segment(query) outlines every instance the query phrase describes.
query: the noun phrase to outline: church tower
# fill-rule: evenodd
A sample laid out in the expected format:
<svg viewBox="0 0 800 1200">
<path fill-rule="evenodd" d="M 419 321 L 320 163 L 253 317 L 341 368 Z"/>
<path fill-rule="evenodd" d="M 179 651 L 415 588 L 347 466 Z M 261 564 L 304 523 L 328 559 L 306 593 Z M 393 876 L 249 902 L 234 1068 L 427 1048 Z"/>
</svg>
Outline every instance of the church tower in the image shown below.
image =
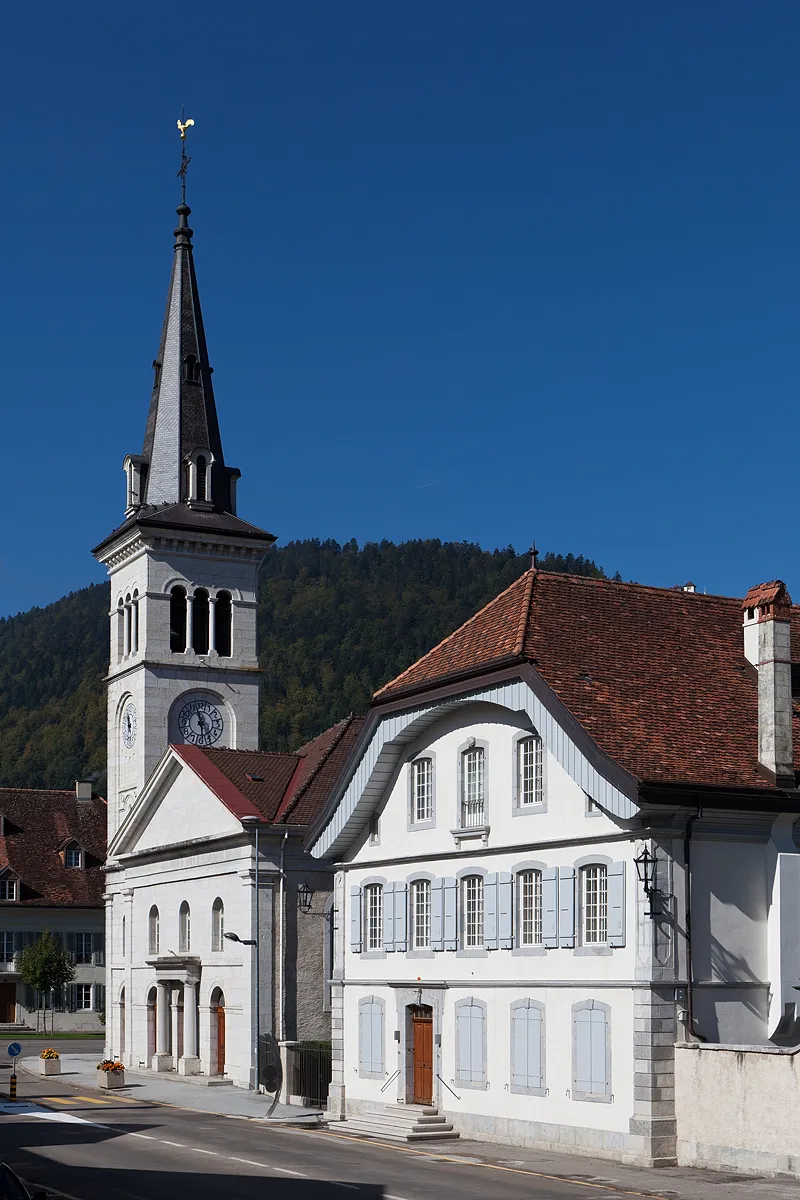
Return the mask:
<svg viewBox="0 0 800 1200">
<path fill-rule="evenodd" d="M 108 835 L 112 837 L 170 742 L 247 749 L 258 749 L 258 668 L 256 652 L 256 573 L 274 537 L 236 516 L 236 482 L 241 472 L 224 461 L 194 265 L 189 207 L 183 202 L 177 209 L 173 266 L 142 453 L 124 458 L 127 496 L 124 521 L 92 552 L 110 573 L 111 591 L 107 734 L 108 746 Z"/>
</svg>

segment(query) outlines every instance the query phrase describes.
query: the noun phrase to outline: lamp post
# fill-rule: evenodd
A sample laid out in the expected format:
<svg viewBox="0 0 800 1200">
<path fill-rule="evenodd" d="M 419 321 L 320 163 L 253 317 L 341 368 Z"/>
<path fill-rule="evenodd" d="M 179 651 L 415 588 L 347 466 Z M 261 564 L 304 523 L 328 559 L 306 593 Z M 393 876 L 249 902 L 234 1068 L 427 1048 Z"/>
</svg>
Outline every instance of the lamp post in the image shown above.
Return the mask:
<svg viewBox="0 0 800 1200">
<path fill-rule="evenodd" d="M 658 889 L 655 884 L 657 859 L 655 855 L 651 854 L 646 843 L 641 852 L 633 860 L 636 867 L 638 879 L 642 885 L 649 907 L 645 915 L 652 918 L 656 915 L 652 910 L 652 900 Z"/>
<path fill-rule="evenodd" d="M 256 1092 L 260 1090 L 260 917 L 260 861 L 259 836 L 260 816 L 244 816 L 241 824 L 247 829 L 254 829 L 255 839 L 255 882 L 256 904 L 255 927 L 255 988 L 256 1074 Z"/>
</svg>

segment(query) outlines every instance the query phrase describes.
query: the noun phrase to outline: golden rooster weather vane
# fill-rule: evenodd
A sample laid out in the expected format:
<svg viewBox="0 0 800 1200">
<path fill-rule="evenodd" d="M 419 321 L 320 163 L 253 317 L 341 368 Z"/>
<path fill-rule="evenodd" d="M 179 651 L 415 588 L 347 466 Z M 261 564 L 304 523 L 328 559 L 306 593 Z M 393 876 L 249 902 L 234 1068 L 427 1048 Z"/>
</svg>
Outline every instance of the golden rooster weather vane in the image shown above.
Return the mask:
<svg viewBox="0 0 800 1200">
<path fill-rule="evenodd" d="M 187 130 L 195 125 L 194 119 L 190 118 L 184 120 L 184 113 L 182 108 L 181 118 L 177 119 L 177 126 L 180 134 L 181 142 L 181 165 L 177 175 L 181 178 L 182 200 L 182 204 L 186 204 L 186 173 L 192 157 L 186 155 L 186 136 Z"/>
</svg>

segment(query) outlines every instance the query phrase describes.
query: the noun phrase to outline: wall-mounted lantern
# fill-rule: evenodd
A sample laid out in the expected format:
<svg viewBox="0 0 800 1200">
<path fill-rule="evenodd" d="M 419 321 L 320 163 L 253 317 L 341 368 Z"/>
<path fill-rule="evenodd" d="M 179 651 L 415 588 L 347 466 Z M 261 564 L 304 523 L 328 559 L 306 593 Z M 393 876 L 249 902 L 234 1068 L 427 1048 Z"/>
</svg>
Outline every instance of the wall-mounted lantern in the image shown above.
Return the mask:
<svg viewBox="0 0 800 1200">
<path fill-rule="evenodd" d="M 646 916 L 652 917 L 656 915 L 652 910 L 653 897 L 658 890 L 656 886 L 656 872 L 657 858 L 651 852 L 646 844 L 641 852 L 634 859 L 639 881 L 642 885 L 649 907 Z"/>
<path fill-rule="evenodd" d="M 305 879 L 297 890 L 297 900 L 299 909 L 305 913 L 310 913 L 312 904 L 313 892 Z"/>
</svg>

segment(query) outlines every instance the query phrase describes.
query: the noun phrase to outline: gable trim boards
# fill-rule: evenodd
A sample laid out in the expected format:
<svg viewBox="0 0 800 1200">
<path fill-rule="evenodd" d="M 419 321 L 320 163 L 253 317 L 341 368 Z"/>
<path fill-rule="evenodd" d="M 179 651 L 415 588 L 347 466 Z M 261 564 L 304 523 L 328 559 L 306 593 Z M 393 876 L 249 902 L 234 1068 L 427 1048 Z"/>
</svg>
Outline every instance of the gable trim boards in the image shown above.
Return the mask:
<svg viewBox="0 0 800 1200">
<path fill-rule="evenodd" d="M 325 825 L 313 831 L 311 852 L 314 857 L 340 857 L 365 828 L 407 747 L 445 714 L 481 701 L 517 714 L 524 714 L 539 734 L 544 745 L 578 786 L 596 803 L 619 818 L 630 819 L 637 814 L 638 782 L 601 751 L 532 667 L 526 666 L 515 672 L 516 678 L 500 678 L 493 684 L 429 702 L 418 707 L 379 715 L 379 709 L 365 727 L 366 745 L 354 771 L 347 776 L 333 794 Z"/>
</svg>

